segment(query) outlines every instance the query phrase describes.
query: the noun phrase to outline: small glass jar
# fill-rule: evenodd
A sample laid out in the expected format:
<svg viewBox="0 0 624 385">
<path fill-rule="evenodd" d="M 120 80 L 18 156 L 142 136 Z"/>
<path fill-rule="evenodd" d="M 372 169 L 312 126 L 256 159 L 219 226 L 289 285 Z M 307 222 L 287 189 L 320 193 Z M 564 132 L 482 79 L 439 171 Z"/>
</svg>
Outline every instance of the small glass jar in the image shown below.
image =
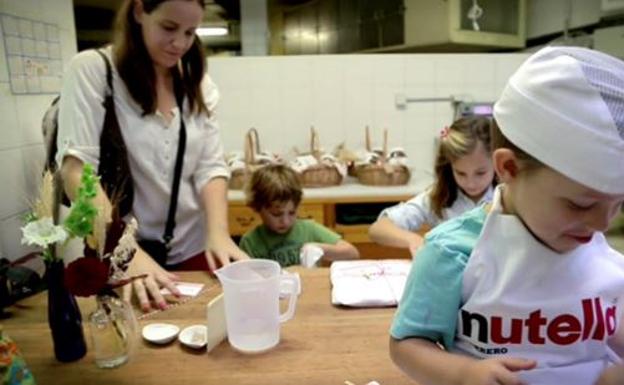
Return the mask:
<svg viewBox="0 0 624 385">
<path fill-rule="evenodd" d="M 98 296 L 97 301 L 98 305 L 95 311 L 90 314 L 89 321 L 94 356 L 96 365 L 101 368 L 113 368 L 121 365 L 128 361 L 132 351 L 136 338 L 137 322 L 131 306 L 127 303 L 118 298 L 110 296 Z"/>
</svg>

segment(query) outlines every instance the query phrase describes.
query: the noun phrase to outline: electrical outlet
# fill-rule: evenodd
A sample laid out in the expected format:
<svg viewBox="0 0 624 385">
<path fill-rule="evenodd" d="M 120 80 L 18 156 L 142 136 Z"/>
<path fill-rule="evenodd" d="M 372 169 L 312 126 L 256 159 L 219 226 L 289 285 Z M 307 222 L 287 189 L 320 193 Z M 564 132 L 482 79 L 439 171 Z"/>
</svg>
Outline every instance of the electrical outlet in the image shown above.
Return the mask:
<svg viewBox="0 0 624 385">
<path fill-rule="evenodd" d="M 407 105 L 407 99 L 405 94 L 401 93 L 396 93 L 395 96 L 395 106 L 399 109 L 405 109 Z"/>
</svg>

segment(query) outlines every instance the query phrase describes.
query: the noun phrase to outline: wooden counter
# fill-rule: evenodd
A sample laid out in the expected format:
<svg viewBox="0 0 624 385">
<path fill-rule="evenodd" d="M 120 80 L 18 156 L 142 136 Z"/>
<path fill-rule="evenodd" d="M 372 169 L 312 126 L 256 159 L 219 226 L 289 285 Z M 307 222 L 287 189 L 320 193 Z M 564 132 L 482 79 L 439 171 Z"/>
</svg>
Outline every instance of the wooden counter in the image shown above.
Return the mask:
<svg viewBox="0 0 624 385">
<path fill-rule="evenodd" d="M 258 355 L 245 355 L 234 351 L 225 340 L 209 354 L 183 348 L 177 341 L 165 346 L 151 345 L 141 340 L 129 363 L 114 369 L 97 369 L 90 351 L 79 361 L 67 364 L 56 362 L 53 356 L 50 333 L 47 323 L 46 292 L 29 298 L 8 309 L 13 314 L 12 318 L 1 321 L 5 331 L 19 346 L 39 385 L 96 385 L 105 384 L 160 385 L 180 384 L 293 385 L 343 385 L 347 380 L 359 385 L 375 380 L 382 385 L 415 385 L 390 361 L 388 349 L 389 329 L 395 308 L 353 309 L 331 306 L 330 298 L 329 268 L 310 269 L 297 268 L 302 280 L 302 293 L 299 298 L 294 318 L 281 326 L 281 343 L 271 351 Z M 221 291 L 219 284 L 204 273 L 180 273 L 185 281 L 207 282 L 207 289 L 193 300 L 168 310 L 146 316 L 138 322 L 140 327 L 152 322 L 168 322 L 183 327 L 193 324 L 206 322 L 206 304 Z M 94 307 L 95 299 L 81 299 L 81 308 L 84 314 Z M 89 331 L 85 324 L 85 334 L 88 344 Z"/>
<path fill-rule="evenodd" d="M 394 201 L 400 201 L 406 198 L 411 198 L 431 184 L 431 177 L 423 174 L 413 174 L 409 184 L 401 186 L 368 186 L 357 183 L 355 178 L 349 177 L 339 186 L 316 188 L 305 188 L 303 193 L 305 202 L 316 203 L 323 203 L 327 202 L 340 203 L 375 202 Z M 232 203 L 244 203 L 245 199 L 243 190 L 230 190 L 228 193 L 228 200 Z"/>
</svg>

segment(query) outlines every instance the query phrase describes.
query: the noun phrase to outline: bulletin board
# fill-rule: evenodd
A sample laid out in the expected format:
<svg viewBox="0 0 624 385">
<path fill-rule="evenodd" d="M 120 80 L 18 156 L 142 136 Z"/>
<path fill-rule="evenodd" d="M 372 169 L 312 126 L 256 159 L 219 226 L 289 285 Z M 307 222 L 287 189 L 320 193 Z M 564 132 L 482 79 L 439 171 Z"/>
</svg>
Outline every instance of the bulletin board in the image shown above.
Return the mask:
<svg viewBox="0 0 624 385">
<path fill-rule="evenodd" d="M 60 92 L 62 81 L 62 58 L 59 28 L 57 24 L 0 13 L 0 18 L 10 85 L 13 94 L 37 94 L 56 93 Z"/>
</svg>

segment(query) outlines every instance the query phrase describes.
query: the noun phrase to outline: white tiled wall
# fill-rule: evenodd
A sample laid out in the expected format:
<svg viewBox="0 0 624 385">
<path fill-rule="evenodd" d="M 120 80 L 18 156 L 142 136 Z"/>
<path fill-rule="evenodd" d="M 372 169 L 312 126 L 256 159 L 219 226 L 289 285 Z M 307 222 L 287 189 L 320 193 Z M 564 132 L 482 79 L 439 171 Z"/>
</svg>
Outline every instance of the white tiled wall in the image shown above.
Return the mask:
<svg viewBox="0 0 624 385">
<path fill-rule="evenodd" d="M 382 129 L 389 128 L 390 146 L 403 146 L 408 150 L 413 168 L 427 172 L 431 169 L 435 137 L 442 126 L 449 124 L 452 117 L 452 109 L 449 103 L 409 104 L 404 110 L 395 107 L 395 95 L 400 92 L 411 98 L 460 96 L 477 101 L 494 101 L 508 77 L 527 56 L 518 54 L 426 55 L 351 55 L 215 58 L 209 59 L 209 70 L 220 88 L 222 95 L 218 113 L 226 150 L 241 150 L 245 130 L 253 126 L 258 128 L 263 148 L 286 154 L 295 146 L 304 151 L 309 145 L 309 126 L 314 125 L 319 132 L 322 145 L 328 150 L 344 141 L 352 150 L 363 147 L 365 125 L 371 126 L 375 145 L 380 145 Z M 26 212 L 34 194 L 43 160 L 43 147 L 40 131 L 41 117 L 54 95 L 13 95 L 10 89 L 2 35 L 0 37 L 0 255 L 14 259 L 29 251 L 20 244 L 20 217 Z M 76 53 L 75 32 L 71 0 L 0 0 L 0 12 L 55 23 L 60 27 L 64 65 Z"/>
<path fill-rule="evenodd" d="M 383 128 L 389 129 L 389 146 L 403 146 L 409 154 L 412 167 L 425 173 L 431 170 L 433 162 L 434 140 L 442 127 L 451 123 L 454 112 L 449 102 L 411 103 L 401 110 L 395 106 L 395 95 L 400 92 L 410 98 L 427 98 L 456 96 L 470 101 L 495 101 L 508 78 L 528 54 L 388 54 L 384 55 L 336 55 L 210 58 L 209 71 L 221 90 L 221 100 L 217 112 L 226 151 L 241 150 L 245 131 L 252 126 L 258 129 L 263 149 L 287 154 L 294 146 L 303 151 L 309 147 L 309 128 L 312 124 L 318 130 L 323 148 L 330 150 L 343 141 L 351 149 L 363 149 L 365 126 L 370 125 L 374 145 L 381 145 Z"/>
<path fill-rule="evenodd" d="M 15 95 L 11 93 L 1 27 L 0 30 L 0 256 L 15 259 L 30 251 L 20 244 L 21 236 L 19 229 L 21 225 L 21 217 L 27 210 L 36 190 L 44 160 L 43 140 L 41 134 L 41 119 L 46 109 L 55 95 L 51 94 L 33 95 Z M 60 33 L 62 54 L 64 65 L 77 52 L 72 0 L 0 0 L 0 13 L 58 24 Z"/>
</svg>

